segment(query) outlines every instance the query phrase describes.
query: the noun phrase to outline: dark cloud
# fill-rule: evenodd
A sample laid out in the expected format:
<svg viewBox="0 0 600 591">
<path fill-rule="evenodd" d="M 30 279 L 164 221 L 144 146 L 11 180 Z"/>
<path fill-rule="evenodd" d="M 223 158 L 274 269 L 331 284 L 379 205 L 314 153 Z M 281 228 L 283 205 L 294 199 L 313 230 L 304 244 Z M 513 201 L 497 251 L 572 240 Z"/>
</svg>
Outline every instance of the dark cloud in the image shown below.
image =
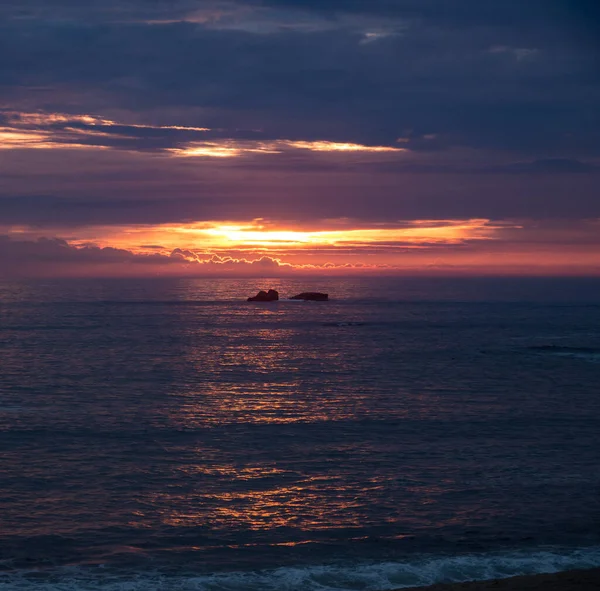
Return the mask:
<svg viewBox="0 0 600 591">
<path fill-rule="evenodd" d="M 102 2 L 84 4 L 76 0 L 4 0 L 0 12 L 5 18 L 98 21 L 132 20 L 139 21 L 167 21 L 188 18 L 192 15 L 198 14 L 210 21 L 220 21 L 232 13 L 237 15 L 243 10 L 248 19 L 248 8 L 263 9 L 276 8 L 281 16 L 282 11 L 308 12 L 329 17 L 352 14 L 364 16 L 406 19 L 415 19 L 464 27 L 479 25 L 514 26 L 520 23 L 536 24 L 554 22 L 560 16 L 571 15 L 574 20 L 596 21 L 600 20 L 600 10 L 595 0 L 531 0 L 524 2 L 517 0 L 460 0 L 450 3 L 440 0 L 328 0 L 106 0 Z"/>
<path fill-rule="evenodd" d="M 561 158 L 547 158 L 528 162 L 519 162 L 485 169 L 490 172 L 501 173 L 505 172 L 509 173 L 528 174 L 579 173 L 596 173 L 600 171 L 600 167 L 594 164 L 573 159 Z"/>
<path fill-rule="evenodd" d="M 40 238 L 36 240 L 20 240 L 0 235 L 0 278 L 59 276 L 152 276 L 157 273 L 184 276 L 196 276 L 234 273 L 255 276 L 264 276 L 265 274 L 310 271 L 326 268 L 330 270 L 338 268 L 343 269 L 354 268 L 354 264 L 341 264 L 329 263 L 318 265 L 300 265 L 295 267 L 274 257 L 265 255 L 248 258 L 214 254 L 201 256 L 190 250 L 176 248 L 170 253 L 137 254 L 128 250 L 108 247 L 70 245 L 67 241 L 56 238 Z"/>
<path fill-rule="evenodd" d="M 99 225 L 126 224 L 153 224 L 185 221 L 211 218 L 210 198 L 197 197 L 193 200 L 167 197 L 151 199 L 141 197 L 137 199 L 113 198 L 68 198 L 49 195 L 26 195 L 17 197 L 0 197 L 0 219 L 3 224 L 28 225 L 35 227 L 73 227 L 93 223 Z"/>
<path fill-rule="evenodd" d="M 561 174 L 584 173 L 600 173 L 600 166 L 592 163 L 574 159 L 562 158 L 548 158 L 531 161 L 504 163 L 491 166 L 457 162 L 451 163 L 435 162 L 403 161 L 399 159 L 385 161 L 354 164 L 354 169 L 361 170 L 371 170 L 380 172 L 395 173 L 451 174 L 466 174 L 470 175 L 483 173 L 500 174 Z"/>
<path fill-rule="evenodd" d="M 6 0 L 0 4 L 0 131 L 20 149 L 2 153 L 0 191 L 0 223 L 71 228 L 81 224 L 148 224 L 214 219 L 282 218 L 302 221 L 347 216 L 369 220 L 482 216 L 494 218 L 600 216 L 596 174 L 600 150 L 600 72 L 595 34 L 600 16 L 597 2 L 557 0 L 246 0 L 108 0 L 88 4 L 79 0 Z M 165 152 L 204 142 L 231 142 L 234 147 L 281 140 L 345 142 L 403 148 L 406 154 L 329 154 L 285 148 L 277 154 L 242 151 L 235 159 L 169 158 Z M 42 118 L 51 113 L 68 113 L 63 119 Z M 25 150 L 30 140 L 41 150 Z M 39 120 L 19 114 L 39 113 Z"/>
<path fill-rule="evenodd" d="M 521 23 L 541 23 L 555 22 L 557 16 L 569 13 L 576 17 L 596 20 L 600 19 L 600 10 L 595 0 L 530 0 L 526 3 L 519 0 L 460 0 L 450 3 L 439 0 L 373 0 L 366 2 L 359 0 L 250 0 L 256 5 L 301 9 L 340 14 L 353 13 L 403 18 L 417 18 L 436 22 L 451 23 L 462 26 L 485 25 L 503 25 L 512 27 Z"/>
<path fill-rule="evenodd" d="M 0 224 L 60 229 L 75 228 L 90 225 L 115 225 L 180 223 L 217 220 L 244 221 L 260 218 L 294 224 L 313 225 L 320 220 L 347 217 L 372 223 L 419 219 L 466 219 L 471 217 L 496 219 L 535 218 L 573 219 L 580 218 L 600 218 L 600 201 L 598 197 L 598 175 L 591 173 L 524 173 L 506 172 L 452 173 L 435 171 L 403 172 L 374 171 L 370 172 L 285 172 L 280 175 L 268 170 L 229 170 L 225 179 L 206 162 L 205 182 L 196 187 L 188 178 L 175 176 L 196 173 L 199 163 L 191 163 L 188 172 L 174 169 L 173 182 L 162 184 L 151 192 L 143 185 L 130 187 L 128 182 L 111 186 L 110 191 L 103 184 L 78 182 L 69 197 L 54 194 L 0 196 Z M 211 183 L 209 174 L 216 175 Z"/>
<path fill-rule="evenodd" d="M 80 249 L 72 247 L 65 241 L 57 238 L 50 239 L 46 238 L 41 238 L 35 241 L 27 241 L 13 240 L 6 236 L 0 236 L 0 249 L 2 264 L 2 275 L 18 274 L 22 269 L 27 274 L 27 269 L 47 266 L 81 264 L 109 264 L 129 262 L 135 259 L 133 254 L 127 251 L 113 248 L 105 248 L 85 247 Z"/>
<path fill-rule="evenodd" d="M 0 236 L 0 276 L 6 277 L 17 276 L 38 276 L 47 273 L 73 275 L 105 273 L 110 275 L 131 274 L 152 274 L 148 267 L 169 267 L 174 272 L 183 274 L 197 272 L 208 267 L 222 265 L 223 269 L 234 266 L 242 268 L 275 268 L 279 266 L 278 262 L 267 257 L 252 261 L 224 258 L 202 261 L 193 253 L 177 249 L 168 254 L 136 254 L 128 250 L 109 247 L 85 246 L 71 246 L 67 241 L 55 238 L 41 238 L 36 241 L 11 239 L 7 236 Z"/>
<path fill-rule="evenodd" d="M 145 21 L 183 18 L 193 10 L 207 5 L 222 6 L 223 2 L 207 2 L 200 0 L 105 0 L 101 2 L 83 3 L 76 0 L 4 0 L 0 6 L 0 15 L 7 19 L 22 20 L 36 20 L 78 22 L 102 22 Z"/>
<path fill-rule="evenodd" d="M 17 103 L 31 87 L 42 88 L 45 104 L 83 93 L 89 106 L 97 110 L 123 109 L 153 113 L 166 109 L 202 108 L 201 120 L 191 122 L 213 128 L 261 130 L 267 136 L 390 144 L 409 129 L 416 135 L 438 134 L 441 146 L 460 145 L 539 152 L 564 150 L 565 134 L 573 135 L 590 150 L 597 150 L 599 116 L 595 105 L 600 97 L 600 76 L 594 56 L 583 51 L 562 29 L 552 10 L 541 11 L 540 4 L 468 2 L 463 5 L 436 2 L 326 3 L 282 3 L 279 7 L 373 15 L 420 16 L 397 35 L 383 36 L 370 43 L 362 43 L 371 26 L 368 20 L 350 29 L 341 25 L 332 29 L 305 33 L 285 28 L 268 35 L 241 29 L 217 29 L 195 23 L 178 22 L 159 25 L 33 20 L 12 21 L 1 29 L 4 59 L 0 66 L 8 96 Z M 444 16 L 472 28 L 468 35 L 442 20 Z M 522 21 L 538 24 L 535 32 L 519 28 Z M 180 5 L 183 12 L 199 7 L 192 2 Z M 166 5 L 149 3 L 150 8 L 164 10 Z M 143 4 L 128 3 L 141 9 Z"/>
</svg>

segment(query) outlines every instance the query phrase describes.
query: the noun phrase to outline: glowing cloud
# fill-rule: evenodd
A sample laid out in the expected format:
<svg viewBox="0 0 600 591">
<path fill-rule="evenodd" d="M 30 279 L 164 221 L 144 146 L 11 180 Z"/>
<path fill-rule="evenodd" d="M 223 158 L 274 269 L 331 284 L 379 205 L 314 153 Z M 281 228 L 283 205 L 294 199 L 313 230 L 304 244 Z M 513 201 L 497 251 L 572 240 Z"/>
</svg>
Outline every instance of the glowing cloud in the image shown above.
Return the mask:
<svg viewBox="0 0 600 591">
<path fill-rule="evenodd" d="M 68 142 L 60 141 L 60 137 L 54 136 L 48 133 L 31 130 L 15 130 L 11 128 L 0 127 L 0 150 L 21 149 L 105 149 L 105 146 L 97 145 L 85 145 L 72 141 Z"/>
<path fill-rule="evenodd" d="M 399 242 L 405 248 L 411 245 L 418 247 L 425 244 L 456 244 L 469 240 L 489 240 L 501 226 L 493 224 L 486 219 L 438 221 L 416 220 L 401 227 L 371 228 L 311 231 L 303 230 L 273 229 L 265 226 L 258 221 L 245 225 L 216 225 L 212 227 L 189 225 L 172 228 L 166 231 L 186 235 L 191 240 L 223 247 L 256 246 L 279 248 L 302 248 L 306 246 L 312 247 L 320 245 L 335 246 L 350 246 L 357 247 L 383 243 L 389 246 Z"/>
<path fill-rule="evenodd" d="M 4 113 L 11 124 L 26 126 L 46 126 L 67 123 L 73 124 L 78 123 L 88 125 L 117 125 L 114 121 L 90 115 L 72 115 L 60 113 L 30 113 L 13 111 Z"/>
<path fill-rule="evenodd" d="M 1 148 L 36 148 L 49 149 L 61 147 L 92 148 L 101 146 L 106 148 L 133 151 L 149 150 L 178 157 L 221 158 L 237 158 L 249 154 L 278 154 L 292 150 L 328 153 L 402 153 L 406 148 L 386 146 L 376 146 L 321 140 L 312 141 L 283 139 L 261 140 L 235 139 L 237 131 L 215 130 L 205 127 L 173 125 L 155 125 L 121 122 L 95 115 L 74 115 L 59 113 L 0 111 L 0 116 L 4 117 L 4 125 L 0 129 Z M 206 133 L 211 131 L 223 136 L 218 139 L 204 140 Z M 149 130 L 154 139 L 147 144 L 149 134 L 138 134 L 135 130 Z M 185 132 L 183 134 L 158 134 L 167 131 Z M 155 142 L 155 136 L 161 137 L 163 143 L 158 146 Z M 193 140 L 194 134 L 199 134 L 198 140 Z M 85 136 L 90 141 L 83 143 Z"/>
<path fill-rule="evenodd" d="M 124 127 L 142 129 L 171 129 L 176 130 L 205 132 L 210 131 L 210 128 L 202 127 L 171 125 L 150 125 L 120 122 L 113 120 L 93 115 L 75 115 L 60 113 L 31 113 L 23 112 L 9 111 L 4 113 L 11 124 L 22 126 L 32 126 L 41 127 L 54 125 L 67 124 L 72 125 L 77 123 L 90 126 L 115 127 Z"/>
<path fill-rule="evenodd" d="M 277 272 L 367 272 L 371 271 L 433 273 L 554 273 L 557 269 L 566 274 L 598 274 L 599 251 L 588 243 L 570 243 L 568 230 L 560 234 L 565 241 L 560 255 L 548 248 L 556 239 L 556 228 L 551 224 L 543 228 L 506 222 L 501 223 L 483 219 L 453 220 L 413 220 L 372 227 L 358 227 L 352 220 L 342 219 L 319 222 L 332 229 L 316 230 L 286 227 L 262 219 L 246 223 L 205 222 L 177 225 L 114 227 L 83 227 L 69 240 L 47 239 L 47 231 L 31 227 L 0 227 L 8 235 L 0 236 L 0 257 L 8 274 L 23 275 L 65 274 L 94 276 L 100 273 L 120 275 L 232 273 L 251 274 Z M 588 233 L 588 240 L 597 245 L 598 220 L 590 220 L 582 229 Z M 47 268 L 44 261 L 53 262 Z"/>
<path fill-rule="evenodd" d="M 21 147 L 38 148 L 51 146 L 51 143 L 47 134 L 30 131 L 16 131 L 10 128 L 2 127 L 0 129 L 0 149 L 12 149 Z"/>
<path fill-rule="evenodd" d="M 321 152 L 400 152 L 405 151 L 404 149 L 386 146 L 372 146 L 350 143 L 342 143 L 327 141 L 292 141 L 286 140 L 279 143 L 293 148 Z"/>
<path fill-rule="evenodd" d="M 350 220 L 343 220 L 343 227 L 336 228 L 333 220 L 329 229 L 311 230 L 278 226 L 264 220 L 256 220 L 247 223 L 205 222 L 171 225 L 116 227 L 101 227 L 82 229 L 77 240 L 71 240 L 72 245 L 82 246 L 90 243 L 121 248 L 140 253 L 151 251 L 146 245 L 157 245 L 154 252 L 177 249 L 179 253 L 187 252 L 193 257 L 218 256 L 230 256 L 234 253 L 265 254 L 282 257 L 295 257 L 320 256 L 324 253 L 347 256 L 349 260 L 357 261 L 362 256 L 375 253 L 392 256 L 400 251 L 435 250 L 477 242 L 492 241 L 509 226 L 484 219 L 433 221 L 419 220 L 373 227 L 359 227 Z"/>
<path fill-rule="evenodd" d="M 349 143 L 341 143 L 326 141 L 306 141 L 276 140 L 268 142 L 239 142 L 227 140 L 218 142 L 194 142 L 180 148 L 173 148 L 166 151 L 176 156 L 195 157 L 238 157 L 246 153 L 278 154 L 290 149 L 318 152 L 347 152 L 362 153 L 403 152 L 407 150 L 401 148 L 382 146 L 371 146 Z"/>
<path fill-rule="evenodd" d="M 93 115 L 73 115 L 61 113 L 32 113 L 0 110 L 0 115 L 4 120 L 4 124 L 0 129 L 0 149 L 82 149 L 115 148 L 114 141 L 131 140 L 143 141 L 143 137 L 135 137 L 135 130 L 154 130 L 158 131 L 171 130 L 199 133 L 210 132 L 210 128 L 173 125 L 146 125 L 134 123 L 122 123 L 109 119 Z M 102 142 L 98 138 L 105 138 L 114 142 Z M 82 143 L 87 136 L 91 141 L 87 143 Z M 118 149 L 128 149 L 122 145 Z"/>
<path fill-rule="evenodd" d="M 228 142 L 205 142 L 188 144 L 186 147 L 166 149 L 166 151 L 176 156 L 191 157 L 228 158 L 238 157 L 246 153 L 279 153 L 280 151 L 274 148 L 272 144 L 258 142 L 250 143 Z"/>
</svg>

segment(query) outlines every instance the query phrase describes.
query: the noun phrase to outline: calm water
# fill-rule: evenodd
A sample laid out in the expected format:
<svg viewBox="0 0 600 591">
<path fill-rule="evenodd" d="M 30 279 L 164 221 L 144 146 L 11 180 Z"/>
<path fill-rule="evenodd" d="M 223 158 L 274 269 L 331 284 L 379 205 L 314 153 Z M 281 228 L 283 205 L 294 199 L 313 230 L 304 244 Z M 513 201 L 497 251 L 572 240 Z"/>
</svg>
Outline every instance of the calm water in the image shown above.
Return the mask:
<svg viewBox="0 0 600 591">
<path fill-rule="evenodd" d="M 224 280 L 68 281 L 0 284 L 0 585 L 7 589 L 80 589 L 291 590 L 389 589 L 402 586 L 600 565 L 600 280 L 523 280 L 327 279 L 314 280 Z M 246 303 L 245 297 L 272 286 L 286 296 L 309 289 L 330 292 L 331 302 Z"/>
</svg>

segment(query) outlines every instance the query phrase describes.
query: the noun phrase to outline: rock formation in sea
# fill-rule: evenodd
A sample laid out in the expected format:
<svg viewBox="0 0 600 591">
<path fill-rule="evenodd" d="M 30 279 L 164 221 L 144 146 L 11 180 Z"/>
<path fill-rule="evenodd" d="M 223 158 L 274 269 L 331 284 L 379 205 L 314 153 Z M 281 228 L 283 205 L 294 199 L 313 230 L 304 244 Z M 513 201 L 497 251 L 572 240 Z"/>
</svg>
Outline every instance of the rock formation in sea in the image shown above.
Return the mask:
<svg viewBox="0 0 600 591">
<path fill-rule="evenodd" d="M 288 298 L 294 300 L 317 301 L 328 301 L 328 294 L 324 293 L 316 292 L 303 292 L 299 294 Z"/>
<path fill-rule="evenodd" d="M 267 292 L 263 291 L 265 290 L 260 290 L 256 296 L 250 297 L 246 301 L 253 302 L 264 302 L 277 301 L 279 298 L 279 293 L 275 290 L 271 289 Z"/>
</svg>

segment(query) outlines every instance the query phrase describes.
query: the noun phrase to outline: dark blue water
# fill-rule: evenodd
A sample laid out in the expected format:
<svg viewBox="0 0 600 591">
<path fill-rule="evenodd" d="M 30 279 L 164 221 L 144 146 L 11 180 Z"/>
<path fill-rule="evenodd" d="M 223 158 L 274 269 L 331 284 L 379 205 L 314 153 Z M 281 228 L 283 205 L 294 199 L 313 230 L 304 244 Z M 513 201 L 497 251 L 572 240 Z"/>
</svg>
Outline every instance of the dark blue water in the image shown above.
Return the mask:
<svg viewBox="0 0 600 591">
<path fill-rule="evenodd" d="M 314 280 L 125 280 L 0 283 L 0 585 L 7 589 L 228 589 L 379 589 L 600 565 L 600 280 L 321 279 Z M 246 303 L 245 297 L 272 286 L 286 296 L 309 289 L 330 292 L 331 302 Z"/>
</svg>

